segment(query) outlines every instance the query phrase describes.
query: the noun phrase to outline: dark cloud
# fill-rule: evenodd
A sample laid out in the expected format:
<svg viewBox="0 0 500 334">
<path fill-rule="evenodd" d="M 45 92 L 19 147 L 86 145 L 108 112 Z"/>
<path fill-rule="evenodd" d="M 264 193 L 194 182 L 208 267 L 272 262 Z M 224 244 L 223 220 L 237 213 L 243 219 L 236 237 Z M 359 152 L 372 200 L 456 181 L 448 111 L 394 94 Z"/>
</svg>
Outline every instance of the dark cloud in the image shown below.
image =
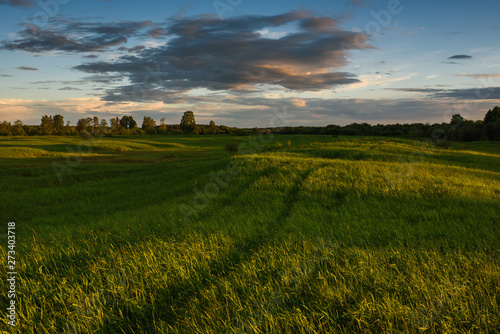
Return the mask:
<svg viewBox="0 0 500 334">
<path fill-rule="evenodd" d="M 9 5 L 15 7 L 19 7 L 28 8 L 33 6 L 36 4 L 34 0 L 0 0 L 0 5 Z"/>
<path fill-rule="evenodd" d="M 82 89 L 71 87 L 65 87 L 58 89 L 61 90 L 72 91 L 75 90 L 82 90 Z"/>
<path fill-rule="evenodd" d="M 18 67 L 16 68 L 20 70 L 25 70 L 34 71 L 38 70 L 38 68 L 23 66 Z"/>
<path fill-rule="evenodd" d="M 479 88 L 456 89 L 444 89 L 422 88 L 392 88 L 387 90 L 410 92 L 414 92 L 425 93 L 431 98 L 449 98 L 469 100 L 481 100 L 485 99 L 500 100 L 500 87 L 477 87 Z"/>
<path fill-rule="evenodd" d="M 0 77 L 13 77 L 10 75 L 0 74 Z"/>
<path fill-rule="evenodd" d="M 489 99 L 500 100 L 500 87 L 488 87 L 486 88 L 479 88 L 457 89 L 447 90 L 439 92 L 434 95 L 436 97 L 443 97 L 459 99 L 467 99 L 474 100 L 478 99 L 480 100 L 485 99 Z"/>
<path fill-rule="evenodd" d="M 455 55 L 448 58 L 449 59 L 470 59 L 473 57 L 469 55 Z"/>
<path fill-rule="evenodd" d="M 137 46 L 136 46 L 128 49 L 129 52 L 137 52 L 145 49 L 145 46 L 141 45 Z"/>
<path fill-rule="evenodd" d="M 441 63 L 448 64 L 460 64 L 462 63 L 454 62 L 444 62 L 444 61 Z"/>
<path fill-rule="evenodd" d="M 385 90 L 408 92 L 431 93 L 440 92 L 444 90 L 440 89 L 424 88 L 423 88 L 386 88 Z"/>
<path fill-rule="evenodd" d="M 82 78 L 81 80 L 65 81 L 50 80 L 42 81 L 38 81 L 30 82 L 30 84 L 36 84 L 34 85 L 43 84 L 54 84 L 54 83 L 66 85 L 78 85 L 93 84 L 94 86 L 99 83 L 107 86 L 115 84 L 123 78 L 121 76 L 109 75 L 91 75 Z M 95 90 L 98 88 L 92 88 Z"/>
<path fill-rule="evenodd" d="M 152 21 L 125 21 L 113 23 L 101 23 L 83 22 L 76 20 L 70 20 L 59 17 L 54 17 L 51 21 L 50 27 L 42 28 L 29 23 L 24 23 L 25 29 L 19 33 L 19 38 L 10 41 L 4 40 L 0 49 L 13 50 L 20 50 L 33 53 L 40 53 L 53 51 L 58 52 L 97 52 L 107 50 L 114 46 L 125 44 L 129 37 L 137 35 L 143 34 L 142 30 L 152 25 Z"/>
<path fill-rule="evenodd" d="M 333 70 L 348 64 L 349 50 L 370 48 L 365 34 L 348 31 L 339 28 L 337 21 L 327 17 L 314 16 L 304 11 L 293 11 L 284 14 L 272 16 L 244 16 L 221 20 L 214 17 L 206 16 L 187 18 L 175 18 L 165 29 L 166 33 L 172 37 L 166 45 L 144 49 L 137 55 L 126 55 L 113 62 L 97 62 L 80 65 L 74 68 L 89 73 L 116 73 L 128 78 L 132 85 L 110 92 L 104 100 L 140 100 L 161 99 L 161 94 L 184 92 L 196 88 L 205 88 L 211 90 L 228 90 L 251 89 L 259 85 L 272 85 L 294 90 L 316 90 L 327 89 L 333 86 L 358 82 L 353 74 Z M 288 34 L 278 39 L 271 39 L 258 32 L 268 28 L 290 29 Z"/>
<path fill-rule="evenodd" d="M 148 33 L 149 36 L 155 38 L 160 38 L 165 35 L 166 35 L 166 31 L 162 28 L 161 27 L 157 27 L 150 30 Z"/>
<path fill-rule="evenodd" d="M 40 81 L 30 82 L 30 84 L 45 84 L 56 83 L 60 81 L 48 80 L 47 80 L 45 81 Z"/>
</svg>

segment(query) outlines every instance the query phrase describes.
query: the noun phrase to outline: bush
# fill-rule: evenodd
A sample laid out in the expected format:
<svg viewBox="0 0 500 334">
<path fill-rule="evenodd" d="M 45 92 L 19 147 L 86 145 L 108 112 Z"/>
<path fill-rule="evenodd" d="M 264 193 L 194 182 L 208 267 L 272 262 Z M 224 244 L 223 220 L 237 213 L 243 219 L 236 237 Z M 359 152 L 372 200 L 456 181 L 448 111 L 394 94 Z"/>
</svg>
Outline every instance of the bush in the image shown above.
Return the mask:
<svg viewBox="0 0 500 334">
<path fill-rule="evenodd" d="M 239 145 L 238 143 L 234 142 L 226 144 L 225 149 L 228 152 L 233 154 L 237 153 Z"/>
<path fill-rule="evenodd" d="M 240 136 L 248 136 L 249 134 L 246 130 L 242 129 L 236 129 L 233 133 L 235 134 L 233 135 Z"/>
</svg>

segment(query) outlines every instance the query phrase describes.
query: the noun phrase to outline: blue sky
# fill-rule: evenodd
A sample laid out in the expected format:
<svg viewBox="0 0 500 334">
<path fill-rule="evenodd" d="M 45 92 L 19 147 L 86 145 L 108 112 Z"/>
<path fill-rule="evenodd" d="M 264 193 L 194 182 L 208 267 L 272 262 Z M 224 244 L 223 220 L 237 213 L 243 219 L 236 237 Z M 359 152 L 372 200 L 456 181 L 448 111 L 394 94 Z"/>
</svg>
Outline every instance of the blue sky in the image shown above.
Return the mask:
<svg viewBox="0 0 500 334">
<path fill-rule="evenodd" d="M 482 119 L 487 110 L 500 104 L 500 3 L 496 1 L 420 1 L 416 0 L 276 1 L 245 0 L 177 1 L 152 1 L 0 0 L 1 15 L 0 26 L 0 120 L 14 121 L 19 119 L 28 124 L 38 124 L 42 115 L 61 114 L 74 125 L 79 118 L 97 116 L 101 118 L 130 115 L 140 122 L 143 117 L 165 118 L 168 123 L 178 123 L 184 111 L 193 109 L 199 124 L 213 120 L 218 124 L 245 127 L 255 126 L 348 124 L 355 122 L 382 123 L 447 122 L 455 112 L 469 119 Z M 276 121 L 277 114 L 286 116 Z"/>
</svg>

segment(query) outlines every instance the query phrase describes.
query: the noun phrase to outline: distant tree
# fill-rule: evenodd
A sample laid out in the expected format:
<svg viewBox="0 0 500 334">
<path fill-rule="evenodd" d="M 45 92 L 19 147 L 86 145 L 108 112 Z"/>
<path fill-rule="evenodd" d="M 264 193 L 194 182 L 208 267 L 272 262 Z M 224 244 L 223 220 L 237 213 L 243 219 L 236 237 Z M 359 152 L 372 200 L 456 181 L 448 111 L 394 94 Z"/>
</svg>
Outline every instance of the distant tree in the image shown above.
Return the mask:
<svg viewBox="0 0 500 334">
<path fill-rule="evenodd" d="M 12 134 L 14 135 L 25 136 L 27 135 L 25 131 L 23 126 L 23 122 L 21 120 L 17 120 L 14 122 L 14 126 L 12 126 Z"/>
<path fill-rule="evenodd" d="M 76 125 L 76 129 L 78 132 L 82 132 L 82 131 L 86 130 L 86 120 L 83 118 L 78 120 Z"/>
<path fill-rule="evenodd" d="M 455 127 L 457 127 L 461 126 L 464 120 L 464 118 L 459 114 L 454 114 L 451 119 L 451 120 L 450 124 L 455 125 Z"/>
<path fill-rule="evenodd" d="M 137 123 L 136 122 L 133 118 L 132 116 L 123 116 L 120 121 L 120 126 L 124 128 L 125 129 L 134 129 L 137 127 Z"/>
<path fill-rule="evenodd" d="M 224 134 L 229 134 L 231 133 L 231 129 L 227 126 L 223 125 L 220 125 L 219 127 L 218 125 L 219 131 L 220 132 Z"/>
<path fill-rule="evenodd" d="M 116 134 L 120 133 L 121 129 L 121 127 L 120 122 L 118 117 L 115 117 L 110 119 L 111 131 L 112 134 Z"/>
<path fill-rule="evenodd" d="M 161 118 L 160 120 L 160 124 L 159 129 L 160 133 L 166 133 L 167 131 L 166 120 L 165 118 Z"/>
<path fill-rule="evenodd" d="M 143 118 L 142 129 L 147 133 L 155 133 L 156 125 L 156 121 L 150 117 L 146 116 Z"/>
<path fill-rule="evenodd" d="M 195 132 L 196 128 L 195 116 L 194 115 L 192 111 L 186 111 L 183 115 L 182 120 L 181 118 L 180 126 L 182 131 L 187 134 L 191 134 Z"/>
<path fill-rule="evenodd" d="M 4 121 L 1 123 L 0 124 L 0 135 L 3 136 L 12 136 L 12 127 L 10 122 Z"/>
<path fill-rule="evenodd" d="M 208 127 L 208 133 L 211 134 L 217 134 L 218 130 L 218 129 L 214 121 L 212 120 L 211 120 Z"/>
<path fill-rule="evenodd" d="M 99 120 L 97 116 L 94 116 L 93 119 L 93 128 L 94 132 L 93 132 L 95 136 L 97 134 L 97 130 L 99 127 Z"/>
<path fill-rule="evenodd" d="M 48 135 L 53 134 L 54 130 L 54 124 L 53 117 L 51 116 L 44 115 L 41 120 L 41 126 L 42 134 Z"/>
<path fill-rule="evenodd" d="M 490 110 L 485 114 L 484 121 L 483 123 L 486 135 L 487 136 L 489 140 L 500 140 L 500 107 L 497 106 Z"/>
<path fill-rule="evenodd" d="M 329 124 L 331 125 L 327 125 L 325 129 L 325 132 L 330 135 L 337 136 L 341 134 L 342 130 L 340 126 L 336 125 Z"/>
<path fill-rule="evenodd" d="M 60 135 L 64 134 L 64 119 L 62 115 L 58 114 L 53 117 L 53 126 L 55 133 Z"/>
<path fill-rule="evenodd" d="M 500 107 L 497 106 L 492 109 L 492 110 L 490 109 L 486 114 L 484 118 L 484 123 L 488 123 L 493 122 L 500 120 Z"/>
<path fill-rule="evenodd" d="M 81 133 L 86 132 L 91 132 L 93 127 L 92 125 L 93 121 L 92 118 L 88 117 L 87 118 L 83 118 L 78 120 L 76 127 L 76 130 Z"/>
<path fill-rule="evenodd" d="M 75 127 L 72 127 L 70 126 L 71 122 L 69 121 L 67 121 L 65 127 L 64 134 L 67 135 L 73 135 L 77 133 L 75 132 L 77 132 Z"/>
<path fill-rule="evenodd" d="M 106 119 L 102 118 L 99 127 L 99 132 L 102 134 L 106 134 L 107 132 L 107 124 L 108 126 Z"/>
</svg>

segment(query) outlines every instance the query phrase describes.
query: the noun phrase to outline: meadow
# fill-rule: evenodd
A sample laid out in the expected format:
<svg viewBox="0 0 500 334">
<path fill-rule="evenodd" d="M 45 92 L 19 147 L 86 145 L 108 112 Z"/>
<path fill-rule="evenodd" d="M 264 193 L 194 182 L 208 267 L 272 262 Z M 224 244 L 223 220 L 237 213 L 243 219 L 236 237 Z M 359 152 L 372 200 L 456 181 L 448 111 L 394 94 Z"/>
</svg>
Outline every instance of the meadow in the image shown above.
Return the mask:
<svg viewBox="0 0 500 334">
<path fill-rule="evenodd" d="M 9 326 L 4 315 L 0 321 L 1 333 L 420 333 L 500 333 L 500 142 L 453 143 L 447 148 L 436 147 L 432 142 L 389 138 L 313 136 L 146 136 L 83 138 L 75 137 L 18 137 L 0 139 L 1 198 L 0 207 L 0 258 L 7 265 L 7 222 L 16 222 L 17 326 Z M 0 300 L 4 314 L 10 299 L 2 292 Z M 233 155 L 224 148 L 234 142 L 241 148 Z M 0 289 L 6 293 L 9 284 L 2 278 Z"/>
</svg>

